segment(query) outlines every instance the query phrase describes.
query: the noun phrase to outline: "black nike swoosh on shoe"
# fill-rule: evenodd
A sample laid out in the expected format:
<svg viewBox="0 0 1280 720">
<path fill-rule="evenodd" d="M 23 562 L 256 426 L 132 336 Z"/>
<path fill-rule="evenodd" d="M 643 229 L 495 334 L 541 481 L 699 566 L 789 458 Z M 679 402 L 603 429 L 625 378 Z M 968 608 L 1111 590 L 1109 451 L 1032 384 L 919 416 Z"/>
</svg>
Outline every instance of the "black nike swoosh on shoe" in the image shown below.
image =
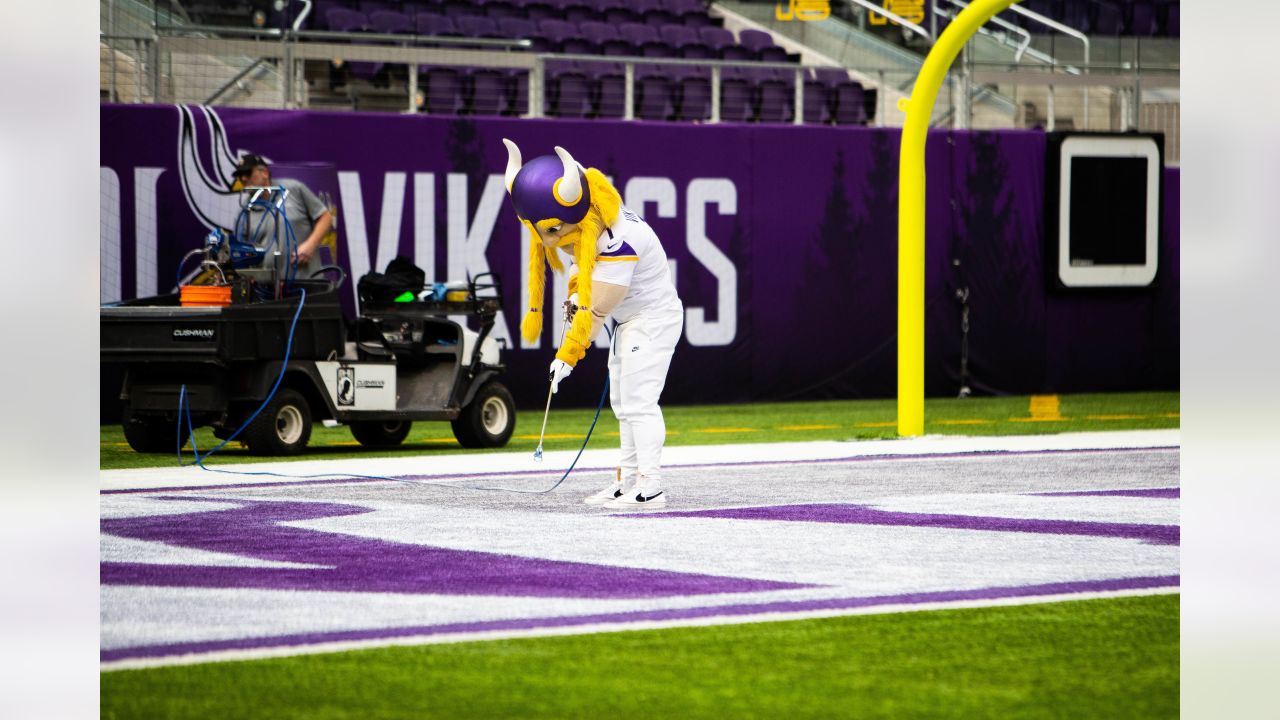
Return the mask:
<svg viewBox="0 0 1280 720">
<path fill-rule="evenodd" d="M 651 496 L 647 497 L 642 494 L 637 494 L 636 501 L 641 503 L 651 501 L 656 498 L 663 494 L 660 490 L 660 492 Z"/>
</svg>

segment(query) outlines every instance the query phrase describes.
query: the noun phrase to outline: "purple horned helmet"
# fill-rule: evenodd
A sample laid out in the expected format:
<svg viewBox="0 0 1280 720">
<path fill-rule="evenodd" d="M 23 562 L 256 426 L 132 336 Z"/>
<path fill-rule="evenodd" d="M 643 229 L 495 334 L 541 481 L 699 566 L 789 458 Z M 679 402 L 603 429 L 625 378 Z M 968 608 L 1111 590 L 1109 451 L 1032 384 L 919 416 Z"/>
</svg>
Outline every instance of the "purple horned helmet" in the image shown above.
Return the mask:
<svg viewBox="0 0 1280 720">
<path fill-rule="evenodd" d="M 511 140 L 503 138 L 503 142 L 508 150 L 508 161 L 505 178 L 517 215 L 522 219 L 534 224 L 553 218 L 565 223 L 578 223 L 585 217 L 591 206 L 590 190 L 583 169 L 563 147 L 555 146 L 555 156 L 545 155 L 533 159 L 526 164 L 522 164 L 520 149 Z"/>
</svg>

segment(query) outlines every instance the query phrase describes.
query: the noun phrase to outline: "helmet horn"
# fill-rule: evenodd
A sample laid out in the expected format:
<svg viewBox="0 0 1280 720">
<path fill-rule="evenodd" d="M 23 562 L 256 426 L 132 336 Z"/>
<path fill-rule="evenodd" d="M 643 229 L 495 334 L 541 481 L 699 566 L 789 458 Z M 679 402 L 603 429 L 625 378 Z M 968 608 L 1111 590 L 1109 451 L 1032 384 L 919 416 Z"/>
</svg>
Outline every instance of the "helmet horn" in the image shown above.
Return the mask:
<svg viewBox="0 0 1280 720">
<path fill-rule="evenodd" d="M 505 180 L 508 191 L 510 193 L 515 179 L 523 164 L 520 150 L 515 143 L 508 139 L 504 138 L 502 140 L 508 151 L 508 161 L 505 173 Z"/>
<path fill-rule="evenodd" d="M 555 191 L 558 201 L 567 204 L 577 203 L 582 197 L 582 187 L 579 175 L 579 166 L 567 150 L 557 145 L 554 149 L 563 164 L 563 176 Z"/>
</svg>

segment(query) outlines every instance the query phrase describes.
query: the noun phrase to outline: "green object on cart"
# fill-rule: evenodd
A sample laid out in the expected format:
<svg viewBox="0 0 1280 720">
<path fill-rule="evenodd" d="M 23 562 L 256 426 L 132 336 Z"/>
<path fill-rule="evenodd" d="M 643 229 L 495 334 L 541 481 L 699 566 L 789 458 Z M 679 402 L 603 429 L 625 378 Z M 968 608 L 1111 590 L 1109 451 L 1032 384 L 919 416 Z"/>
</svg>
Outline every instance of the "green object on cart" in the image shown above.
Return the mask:
<svg viewBox="0 0 1280 720">
<path fill-rule="evenodd" d="M 412 302 L 416 300 L 416 296 L 412 291 L 407 291 L 402 294 L 394 299 L 394 302 L 400 303 L 405 302 Z"/>
</svg>

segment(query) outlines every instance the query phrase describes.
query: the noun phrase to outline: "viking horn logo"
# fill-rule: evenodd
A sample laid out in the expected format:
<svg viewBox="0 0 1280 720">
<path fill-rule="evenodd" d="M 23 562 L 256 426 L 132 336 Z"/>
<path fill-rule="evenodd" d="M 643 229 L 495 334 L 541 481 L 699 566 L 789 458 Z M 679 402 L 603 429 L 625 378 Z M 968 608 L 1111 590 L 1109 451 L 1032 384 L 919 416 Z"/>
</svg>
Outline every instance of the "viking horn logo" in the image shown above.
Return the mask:
<svg viewBox="0 0 1280 720">
<path fill-rule="evenodd" d="M 200 157 L 197 121 L 191 107 L 179 105 L 180 123 L 178 142 L 178 162 L 183 190 L 189 206 L 198 219 L 209 229 L 232 226 L 241 208 L 239 194 L 232 189 L 235 169 L 243 152 L 234 154 L 230 151 L 224 126 L 215 112 L 206 106 L 198 106 L 209 134 L 209 170 Z"/>
</svg>

